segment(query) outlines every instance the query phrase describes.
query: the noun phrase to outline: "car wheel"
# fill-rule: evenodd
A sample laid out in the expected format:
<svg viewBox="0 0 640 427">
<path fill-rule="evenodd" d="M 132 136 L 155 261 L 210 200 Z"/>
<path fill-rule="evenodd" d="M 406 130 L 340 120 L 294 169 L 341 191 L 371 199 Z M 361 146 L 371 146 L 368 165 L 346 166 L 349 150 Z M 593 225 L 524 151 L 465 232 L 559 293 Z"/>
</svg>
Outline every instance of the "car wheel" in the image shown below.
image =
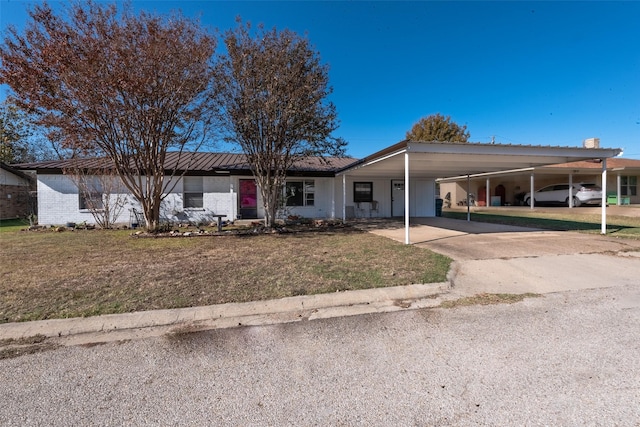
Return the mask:
<svg viewBox="0 0 640 427">
<path fill-rule="evenodd" d="M 576 207 L 580 207 L 582 203 L 579 198 L 575 197 L 573 199 L 573 206 Z"/>
<path fill-rule="evenodd" d="M 531 200 L 532 199 L 528 198 L 524 201 L 524 205 L 527 206 L 531 206 Z"/>
</svg>

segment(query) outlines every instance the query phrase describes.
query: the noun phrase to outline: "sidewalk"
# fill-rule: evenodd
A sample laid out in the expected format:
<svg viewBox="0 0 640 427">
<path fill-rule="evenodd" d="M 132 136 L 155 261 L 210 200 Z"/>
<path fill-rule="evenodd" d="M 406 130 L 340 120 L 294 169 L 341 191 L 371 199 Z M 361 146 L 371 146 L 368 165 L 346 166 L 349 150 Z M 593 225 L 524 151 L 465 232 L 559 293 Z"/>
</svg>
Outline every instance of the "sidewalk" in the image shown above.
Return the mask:
<svg viewBox="0 0 640 427">
<path fill-rule="evenodd" d="M 277 300 L 223 304 L 210 306 L 138 312 L 90 317 L 0 324 L 0 339 L 17 339 L 42 335 L 62 345 L 76 345 L 109 342 L 214 329 L 284 323 L 299 321 L 349 316 L 371 313 L 380 313 L 437 306 L 441 303 L 440 295 L 448 293 L 449 283 L 437 283 L 339 292 L 328 294 L 290 297 Z"/>
</svg>

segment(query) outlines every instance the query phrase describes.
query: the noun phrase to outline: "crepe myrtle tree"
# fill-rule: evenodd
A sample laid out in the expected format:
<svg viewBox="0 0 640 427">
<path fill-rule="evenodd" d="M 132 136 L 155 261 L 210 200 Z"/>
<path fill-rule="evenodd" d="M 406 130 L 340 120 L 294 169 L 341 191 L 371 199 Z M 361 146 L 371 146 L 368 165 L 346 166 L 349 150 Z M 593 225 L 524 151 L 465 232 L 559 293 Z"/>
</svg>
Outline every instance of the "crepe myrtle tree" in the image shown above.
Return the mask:
<svg viewBox="0 0 640 427">
<path fill-rule="evenodd" d="M 67 7 L 58 15 L 45 2 L 28 11 L 30 19 L 23 34 L 13 27 L 9 28 L 0 48 L 0 83 L 10 85 L 17 105 L 36 115 L 38 123 L 49 128 L 49 136 L 74 152 L 99 152 L 111 160 L 122 183 L 140 203 L 149 231 L 158 230 L 161 202 L 178 180 L 172 178 L 189 167 L 189 154 L 198 150 L 206 139 L 212 123 L 209 98 L 214 73 L 213 60 L 217 41 L 202 29 L 199 24 L 178 14 L 164 17 L 142 12 L 136 15 L 126 5 L 120 12 L 116 6 L 87 2 L 76 2 Z M 178 152 L 181 158 L 170 171 L 165 168 L 165 158 L 168 151 Z"/>
<path fill-rule="evenodd" d="M 129 200 L 121 180 L 111 162 L 106 158 L 90 159 L 76 158 L 69 161 L 70 166 L 63 168 L 63 173 L 69 177 L 77 187 L 81 203 L 80 208 L 90 212 L 98 226 L 104 229 L 113 228 Z"/>
<path fill-rule="evenodd" d="M 421 118 L 406 134 L 406 140 L 420 142 L 442 142 L 467 143 L 470 135 L 467 129 L 466 125 L 461 126 L 451 121 L 451 117 L 442 115 L 438 113 L 436 114 Z"/>
<path fill-rule="evenodd" d="M 283 188 L 287 172 L 294 164 L 309 156 L 344 156 L 345 140 L 331 136 L 338 126 L 335 106 L 326 99 L 333 89 L 329 86 L 328 67 L 320 62 L 319 53 L 314 50 L 307 39 L 289 30 L 266 29 L 260 25 L 253 36 L 250 22 L 245 24 L 238 18 L 236 28 L 223 34 L 227 52 L 219 58 L 218 65 L 217 93 L 226 141 L 237 145 L 244 152 L 261 192 L 265 213 L 265 226 L 273 228 L 283 193 Z"/>
</svg>

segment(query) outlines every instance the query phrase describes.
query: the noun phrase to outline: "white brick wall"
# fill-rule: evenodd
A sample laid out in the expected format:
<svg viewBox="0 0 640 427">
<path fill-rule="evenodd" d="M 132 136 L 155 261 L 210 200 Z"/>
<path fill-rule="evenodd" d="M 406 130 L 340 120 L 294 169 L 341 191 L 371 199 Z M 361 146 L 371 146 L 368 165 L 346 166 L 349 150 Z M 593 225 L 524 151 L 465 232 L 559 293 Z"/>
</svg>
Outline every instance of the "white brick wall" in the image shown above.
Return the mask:
<svg viewBox="0 0 640 427">
<path fill-rule="evenodd" d="M 208 223 L 217 220 L 211 215 L 216 214 L 226 215 L 226 219 L 235 220 L 238 214 L 238 192 L 240 176 L 203 176 L 203 209 L 185 209 L 183 205 L 183 187 L 180 179 L 170 193 L 163 201 L 161 219 L 166 221 L 179 222 L 187 221 Z M 39 224 L 60 225 L 69 222 L 80 223 L 84 221 L 88 223 L 96 223 L 90 211 L 80 211 L 79 206 L 78 190 L 72 180 L 64 175 L 38 175 L 38 201 L 39 217 Z M 342 218 L 342 176 L 334 178 L 305 178 L 315 180 L 315 205 L 306 207 L 287 207 L 287 213 L 293 215 L 298 215 L 308 218 L 331 218 L 334 211 L 336 218 Z M 391 215 L 391 184 L 389 179 L 346 178 L 346 206 L 353 206 L 353 180 L 373 182 L 373 198 L 379 202 L 379 210 L 374 216 L 385 217 Z M 411 208 L 411 214 L 419 216 L 434 216 L 435 184 L 431 181 L 413 181 L 412 186 L 412 198 L 414 202 Z M 140 211 L 140 206 L 131 195 L 127 195 L 128 202 L 116 222 L 129 225 L 131 207 Z M 262 199 L 258 190 L 258 217 L 264 217 Z"/>
<path fill-rule="evenodd" d="M 38 175 L 37 192 L 38 190 L 38 222 L 42 225 L 59 225 L 68 222 L 82 222 L 86 220 L 89 223 L 95 223 L 92 215 L 88 212 L 84 213 L 79 211 L 79 201 L 77 188 L 71 179 L 63 175 Z"/>
<path fill-rule="evenodd" d="M 204 222 L 209 222 L 213 220 L 212 214 L 219 214 L 226 215 L 230 219 L 235 219 L 237 214 L 237 194 L 229 191 L 229 177 L 203 177 L 204 191 L 203 209 L 183 209 L 183 189 L 182 184 L 180 180 L 163 202 L 161 219 L 177 222 L 181 221 Z M 38 220 L 40 224 L 53 225 L 62 225 L 68 222 L 81 223 L 85 221 L 90 224 L 95 224 L 95 219 L 89 211 L 79 209 L 79 199 L 77 187 L 69 177 L 64 175 L 47 175 L 39 174 L 38 179 Z M 135 208 L 140 212 L 140 205 L 130 194 L 126 194 L 127 202 L 116 223 L 129 224 L 131 208 Z M 112 195 L 113 199 L 118 195 Z"/>
<path fill-rule="evenodd" d="M 185 209 L 183 205 L 183 188 L 181 179 L 163 202 L 161 219 L 174 222 L 187 221 L 208 223 L 214 220 L 213 214 L 223 214 L 228 219 L 236 219 L 238 212 L 238 197 L 237 193 L 239 177 L 219 176 L 203 177 L 203 209 Z M 59 225 L 69 222 L 82 223 L 80 222 L 96 223 L 90 211 L 80 211 L 77 188 L 71 179 L 64 175 L 39 175 L 38 177 L 38 219 L 40 224 Z M 331 218 L 334 211 L 336 218 L 342 218 L 342 177 L 334 178 L 313 178 L 315 182 L 315 205 L 307 207 L 288 207 L 288 213 L 309 218 Z M 374 199 L 379 202 L 379 211 L 375 216 L 390 216 L 390 180 L 357 178 L 358 181 L 373 181 Z M 129 224 L 131 208 L 140 209 L 140 204 L 129 194 L 126 205 L 117 221 L 118 223 Z M 347 177 L 347 206 L 353 206 L 353 178 Z M 413 209 L 419 208 L 421 216 L 432 216 L 431 207 L 428 202 L 425 206 L 413 205 Z M 425 200 L 431 200 L 434 196 L 431 184 L 420 183 L 420 188 L 427 188 Z M 259 208 L 258 215 L 263 218 L 262 200 L 259 195 L 258 204 Z"/>
</svg>

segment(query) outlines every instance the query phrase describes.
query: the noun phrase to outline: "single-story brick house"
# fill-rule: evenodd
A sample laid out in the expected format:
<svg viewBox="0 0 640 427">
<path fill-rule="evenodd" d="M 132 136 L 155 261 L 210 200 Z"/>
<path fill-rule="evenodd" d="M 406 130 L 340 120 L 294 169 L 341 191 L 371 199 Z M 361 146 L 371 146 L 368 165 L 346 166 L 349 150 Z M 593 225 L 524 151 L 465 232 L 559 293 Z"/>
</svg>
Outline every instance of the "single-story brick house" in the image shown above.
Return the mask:
<svg viewBox="0 0 640 427">
<path fill-rule="evenodd" d="M 209 222 L 216 219 L 213 215 L 223 215 L 230 220 L 264 218 L 262 199 L 244 155 L 240 154 L 202 152 L 198 153 L 168 153 L 165 164 L 167 172 L 166 181 L 171 191 L 163 201 L 161 219 L 176 222 Z M 72 161 L 60 160 L 23 164 L 15 166 L 25 170 L 33 170 L 37 172 L 39 219 L 39 224 L 63 224 L 69 222 L 79 223 L 83 222 L 94 223 L 94 219 L 73 177 L 64 172 L 71 168 L 93 168 L 105 166 L 97 159 L 76 159 Z M 335 215 L 332 199 L 335 172 L 345 166 L 354 162 L 353 158 L 310 158 L 292 168 L 288 175 L 286 186 L 290 196 L 286 208 L 288 214 L 311 218 L 329 218 Z M 131 213 L 134 209 L 140 210 L 140 204 L 130 195 L 126 194 L 125 208 L 116 222 L 127 224 L 132 220 Z M 123 194 L 112 192 L 111 197 L 118 197 Z M 175 174 L 171 178 L 171 172 L 175 169 Z"/>
<path fill-rule="evenodd" d="M 288 171 L 286 185 L 283 189 L 287 202 L 282 211 L 284 215 L 296 215 L 309 218 L 404 217 L 408 243 L 409 217 L 432 217 L 436 215 L 437 183 L 439 179 L 542 167 L 562 163 L 612 158 L 620 154 L 621 149 L 534 146 L 469 143 L 464 144 L 402 141 L 362 159 L 346 158 L 309 158 L 300 162 Z M 168 172 L 175 168 L 178 173 L 166 179 L 175 183 L 163 204 L 161 219 L 172 221 L 209 221 L 216 215 L 223 215 L 229 219 L 256 219 L 264 216 L 260 195 L 244 155 L 224 153 L 195 153 L 186 158 L 179 158 L 177 153 L 169 153 L 165 166 Z M 69 166 L 68 160 L 15 165 L 18 169 L 35 171 L 37 175 L 39 224 L 62 224 L 66 222 L 93 222 L 91 212 L 84 208 L 83 200 L 72 178 L 62 172 Z M 137 201 L 128 196 L 126 209 L 118 220 L 123 223 L 130 223 L 130 210 L 139 207 Z"/>
<path fill-rule="evenodd" d="M 7 219 L 24 218 L 35 211 L 35 207 L 31 206 L 30 192 L 35 192 L 36 188 L 36 182 L 35 178 L 15 168 L 0 162 L 0 220 Z"/>
</svg>

